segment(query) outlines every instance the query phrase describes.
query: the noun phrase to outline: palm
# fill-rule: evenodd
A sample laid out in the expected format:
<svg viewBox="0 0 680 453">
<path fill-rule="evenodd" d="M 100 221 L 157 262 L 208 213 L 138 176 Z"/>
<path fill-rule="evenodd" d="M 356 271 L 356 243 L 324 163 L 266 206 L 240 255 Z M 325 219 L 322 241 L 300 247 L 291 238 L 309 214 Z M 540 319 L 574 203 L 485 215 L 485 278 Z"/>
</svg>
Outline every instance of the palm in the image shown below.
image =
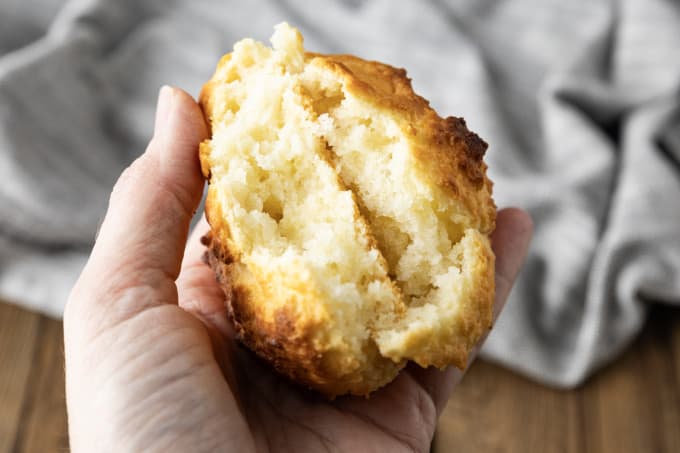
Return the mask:
<svg viewBox="0 0 680 453">
<path fill-rule="evenodd" d="M 424 390 L 406 374 L 397 381 L 368 400 L 354 397 L 346 397 L 330 402 L 317 395 L 294 387 L 271 373 L 244 351 L 239 351 L 238 365 L 242 371 L 242 379 L 250 384 L 240 392 L 244 415 L 247 420 L 257 444 L 265 451 L 428 451 L 436 417 L 434 406 Z"/>
<path fill-rule="evenodd" d="M 260 378 L 252 376 L 253 388 L 244 394 L 244 410 L 257 442 L 272 451 L 428 451 L 436 417 L 434 406 L 424 390 L 411 378 L 406 375 L 368 400 L 348 397 L 332 402 L 325 401 L 320 397 L 295 389 L 270 374 L 262 373 Z M 248 373 L 262 372 L 257 365 L 249 368 Z"/>
</svg>

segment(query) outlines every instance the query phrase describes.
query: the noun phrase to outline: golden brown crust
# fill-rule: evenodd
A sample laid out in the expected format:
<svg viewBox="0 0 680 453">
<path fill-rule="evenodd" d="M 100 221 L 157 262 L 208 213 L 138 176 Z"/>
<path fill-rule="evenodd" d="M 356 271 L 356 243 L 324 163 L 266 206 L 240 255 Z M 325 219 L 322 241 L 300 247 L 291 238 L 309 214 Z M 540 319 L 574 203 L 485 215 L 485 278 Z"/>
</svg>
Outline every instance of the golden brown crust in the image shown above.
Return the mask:
<svg viewBox="0 0 680 453">
<path fill-rule="evenodd" d="M 463 118 L 453 117 L 441 118 L 430 106 L 428 101 L 414 92 L 405 70 L 374 61 L 367 61 L 351 55 L 326 55 L 306 52 L 307 62 L 314 62 L 336 73 L 344 79 L 347 90 L 355 96 L 381 108 L 384 114 L 389 115 L 399 123 L 403 132 L 410 137 L 413 153 L 422 167 L 422 172 L 451 197 L 461 202 L 479 223 L 478 229 L 489 236 L 495 228 L 496 207 L 491 196 L 493 183 L 486 175 L 487 167 L 483 160 L 488 144 L 468 128 Z M 210 126 L 215 113 L 213 89 L 220 81 L 212 79 L 202 87 L 199 101 Z M 201 157 L 203 175 L 209 178 L 209 162 L 202 150 Z M 216 74 L 229 60 L 229 53 L 220 60 Z"/>
<path fill-rule="evenodd" d="M 374 61 L 367 61 L 351 55 L 324 55 L 308 53 L 307 58 L 341 76 L 345 81 L 345 88 L 353 95 L 381 108 L 382 113 L 390 116 L 397 121 L 405 135 L 410 137 L 413 154 L 422 167 L 422 172 L 451 197 L 462 202 L 475 219 L 479 220 L 479 230 L 488 235 L 494 230 L 496 209 L 491 197 L 492 183 L 486 175 L 487 167 L 483 160 L 488 144 L 468 128 L 464 119 L 455 117 L 442 118 L 430 107 L 429 102 L 414 92 L 405 70 Z"/>
<path fill-rule="evenodd" d="M 415 331 L 403 342 L 404 356 L 424 366 L 444 367 L 452 364 L 464 370 L 470 351 L 490 326 L 494 292 L 494 258 L 488 238 L 495 226 L 495 207 L 491 197 L 492 183 L 487 177 L 483 156 L 488 145 L 468 128 L 462 118 L 440 118 L 426 100 L 414 93 L 405 70 L 347 55 L 324 55 L 306 53 L 306 63 L 318 65 L 342 78 L 345 89 L 354 96 L 378 108 L 382 114 L 390 116 L 409 139 L 410 149 L 425 180 L 429 181 L 449 197 L 464 206 L 479 234 L 470 240 L 477 259 L 468 272 L 476 287 L 472 297 L 465 298 L 448 332 L 433 338 L 429 330 Z M 331 348 L 327 338 L 319 338 L 330 315 L 314 311 L 316 294 L 310 286 L 296 292 L 304 298 L 273 304 L 278 298 L 277 285 L 305 285 L 304 281 L 281 273 L 273 275 L 251 264 L 246 265 L 237 248 L 231 246 L 230 229 L 217 198 L 216 189 L 211 185 L 206 203 L 206 216 L 213 230 L 206 238 L 207 258 L 225 292 L 229 315 L 235 327 L 239 340 L 289 378 L 330 396 L 346 393 L 365 395 L 392 380 L 404 365 L 404 360 L 383 357 L 372 340 L 366 346 L 367 362 L 359 362 L 337 345 Z M 213 119 L 222 117 L 225 106 L 217 103 L 216 88 L 225 81 L 213 77 L 202 89 L 199 100 L 211 129 Z M 207 180 L 211 178 L 210 141 L 205 141 L 200 148 L 201 169 Z M 227 54 L 219 63 L 216 75 L 230 60 Z"/>
<path fill-rule="evenodd" d="M 375 345 L 371 344 L 372 351 L 368 351 L 372 360 L 370 366 L 355 364 L 343 367 L 337 352 L 320 350 L 314 347 L 313 334 L 318 331 L 317 326 L 309 325 L 302 327 L 298 316 L 285 306 L 279 309 L 271 321 L 257 311 L 262 302 L 253 289 L 253 285 L 242 282 L 234 268 L 239 265 L 234 262 L 227 250 L 209 233 L 202 239 L 207 248 L 205 259 L 215 272 L 216 277 L 226 296 L 226 304 L 229 318 L 235 328 L 236 338 L 263 359 L 271 364 L 280 373 L 295 382 L 309 388 L 313 388 L 331 398 L 337 395 L 348 393 L 364 396 L 394 379 L 404 363 L 395 363 L 390 360 L 380 356 Z"/>
</svg>

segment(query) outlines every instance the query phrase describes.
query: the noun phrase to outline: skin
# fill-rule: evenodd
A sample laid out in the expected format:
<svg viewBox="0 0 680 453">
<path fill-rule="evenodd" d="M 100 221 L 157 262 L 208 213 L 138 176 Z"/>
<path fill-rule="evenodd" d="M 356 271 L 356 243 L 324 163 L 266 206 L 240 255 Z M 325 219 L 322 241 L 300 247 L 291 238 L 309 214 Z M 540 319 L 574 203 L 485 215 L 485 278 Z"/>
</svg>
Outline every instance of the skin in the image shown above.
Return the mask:
<svg viewBox="0 0 680 453">
<path fill-rule="evenodd" d="M 165 87 L 160 92 L 154 135 L 145 153 L 126 169 L 113 189 L 108 210 L 89 260 L 69 298 L 64 317 L 67 402 L 71 448 L 73 452 L 140 451 L 151 452 L 258 451 L 429 451 L 437 419 L 462 374 L 458 369 L 437 370 L 407 367 L 394 382 L 373 394 L 370 398 L 342 397 L 330 402 L 281 378 L 233 340 L 233 331 L 227 320 L 223 294 L 209 268 L 200 259 L 203 249 L 198 240 L 208 227 L 202 222 L 188 240 L 190 220 L 200 201 L 204 183 L 197 158 L 197 145 L 209 135 L 197 102 L 181 90 Z M 501 310 L 524 258 L 533 227 L 527 214 L 517 209 L 500 210 L 492 244 L 497 257 L 496 315 Z"/>
</svg>

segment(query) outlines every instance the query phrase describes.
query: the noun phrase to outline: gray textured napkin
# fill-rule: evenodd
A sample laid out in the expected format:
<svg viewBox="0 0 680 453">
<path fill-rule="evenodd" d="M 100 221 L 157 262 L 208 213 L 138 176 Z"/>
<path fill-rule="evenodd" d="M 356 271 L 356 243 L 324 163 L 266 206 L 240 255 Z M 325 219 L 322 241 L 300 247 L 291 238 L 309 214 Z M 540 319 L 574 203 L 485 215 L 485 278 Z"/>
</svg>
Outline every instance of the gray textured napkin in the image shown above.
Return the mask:
<svg viewBox="0 0 680 453">
<path fill-rule="evenodd" d="M 485 347 L 484 355 L 546 383 L 562 386 L 577 385 L 593 369 L 616 356 L 642 327 L 649 302 L 680 304 L 680 2 L 667 0 L 592 1 L 532 0 L 513 1 L 449 0 L 242 1 L 42 0 L 0 0 L 0 297 L 59 317 L 69 290 L 86 259 L 113 183 L 123 167 L 142 151 L 150 135 L 156 94 L 162 84 L 175 84 L 196 95 L 218 60 L 242 36 L 267 40 L 275 23 L 285 20 L 302 29 L 309 50 L 349 53 L 407 68 L 416 90 L 427 98 L 441 114 L 463 116 L 491 145 L 487 156 L 498 205 L 519 205 L 529 210 L 537 226 L 530 257 L 505 311 Z"/>
</svg>

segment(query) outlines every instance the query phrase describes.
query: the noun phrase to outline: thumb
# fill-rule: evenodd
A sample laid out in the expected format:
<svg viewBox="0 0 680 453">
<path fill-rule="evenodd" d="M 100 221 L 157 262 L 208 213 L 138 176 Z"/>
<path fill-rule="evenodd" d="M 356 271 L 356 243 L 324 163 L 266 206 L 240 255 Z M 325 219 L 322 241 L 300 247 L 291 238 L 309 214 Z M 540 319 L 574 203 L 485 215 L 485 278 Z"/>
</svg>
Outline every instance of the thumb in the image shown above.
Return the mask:
<svg viewBox="0 0 680 453">
<path fill-rule="evenodd" d="M 115 316 L 129 316 L 131 311 L 141 310 L 149 304 L 176 303 L 176 291 L 163 291 L 171 300 L 156 300 L 136 301 L 123 307 L 107 307 L 106 303 L 115 303 L 116 297 L 103 297 L 121 293 L 131 288 L 171 289 L 178 274 L 191 219 L 200 201 L 203 185 L 198 158 L 198 145 L 208 134 L 201 110 L 192 97 L 183 91 L 165 86 L 160 90 L 154 135 L 145 152 L 125 170 L 115 185 L 110 198 L 108 210 L 89 260 L 70 297 L 71 310 L 78 310 L 78 304 L 89 313 L 99 311 L 106 312 L 107 322 L 116 322 Z M 88 294 L 88 297 L 74 297 L 74 293 Z"/>
</svg>

